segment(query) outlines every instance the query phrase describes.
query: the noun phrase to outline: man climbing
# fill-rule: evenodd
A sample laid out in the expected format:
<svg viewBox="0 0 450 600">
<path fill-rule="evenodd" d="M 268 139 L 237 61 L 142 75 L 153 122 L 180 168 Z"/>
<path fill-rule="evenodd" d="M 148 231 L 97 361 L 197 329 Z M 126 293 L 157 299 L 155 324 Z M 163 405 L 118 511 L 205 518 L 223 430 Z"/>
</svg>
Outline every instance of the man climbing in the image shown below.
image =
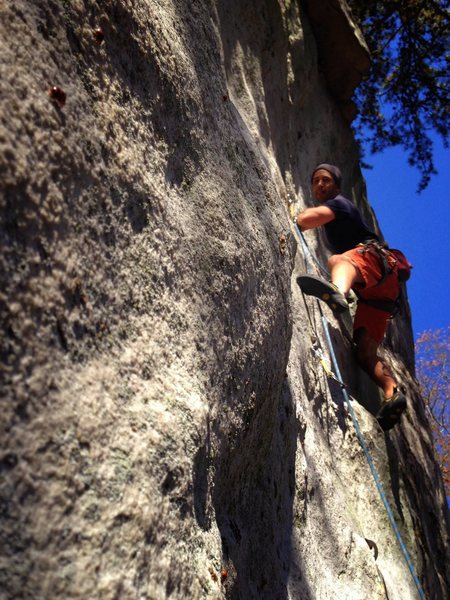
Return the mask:
<svg viewBox="0 0 450 600">
<path fill-rule="evenodd" d="M 358 302 L 353 327 L 357 363 L 383 391 L 385 398 L 376 417 L 384 431 L 393 428 L 406 408 L 406 398 L 397 386 L 390 368 L 378 355 L 378 349 L 383 339 L 397 299 L 400 292 L 395 256 L 380 243 L 378 237 L 366 224 L 356 206 L 340 194 L 341 172 L 335 165 L 320 164 L 313 171 L 311 181 L 313 195 L 318 204 L 298 214 L 297 223 L 301 231 L 323 226 L 330 249 L 333 253 L 328 262 L 331 279 L 331 283 L 317 277 L 307 276 L 298 278 L 297 282 L 305 293 L 313 295 L 325 301 L 336 314 L 348 310 L 346 297 L 351 289 L 357 294 Z"/>
</svg>

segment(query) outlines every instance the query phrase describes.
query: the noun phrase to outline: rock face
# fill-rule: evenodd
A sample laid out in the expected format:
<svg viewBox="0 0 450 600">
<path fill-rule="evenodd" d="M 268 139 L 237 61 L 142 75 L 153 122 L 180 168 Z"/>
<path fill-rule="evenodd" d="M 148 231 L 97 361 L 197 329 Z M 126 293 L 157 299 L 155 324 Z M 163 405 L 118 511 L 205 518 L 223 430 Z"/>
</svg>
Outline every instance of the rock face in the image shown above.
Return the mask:
<svg viewBox="0 0 450 600">
<path fill-rule="evenodd" d="M 16 0 L 0 8 L 1 53 L 0 148 L 2 239 L 0 309 L 3 326 L 1 346 L 2 391 L 0 476 L 1 520 L 1 599 L 293 599 L 418 599 L 419 593 L 396 540 L 338 386 L 326 376 L 312 347 L 321 347 L 329 361 L 317 303 L 303 297 L 292 281 L 308 265 L 291 227 L 289 213 L 308 204 L 309 171 L 321 160 L 337 162 L 345 173 L 343 190 L 372 219 L 345 106 L 368 63 L 367 51 L 343 1 L 283 2 L 272 0 L 112 0 Z M 358 371 L 339 323 L 324 309 L 347 387 L 358 401 L 352 403 L 406 547 L 427 598 L 448 599 L 448 518 L 441 478 L 435 462 L 425 411 L 414 380 L 411 334 L 406 305 L 391 329 L 383 351 L 409 390 L 410 408 L 400 427 L 385 436 L 374 423 L 378 392 Z M 306 237 L 311 250 L 324 262 L 327 252 L 315 232 Z M 338 71 L 334 67 L 337 51 L 342 53 Z"/>
</svg>

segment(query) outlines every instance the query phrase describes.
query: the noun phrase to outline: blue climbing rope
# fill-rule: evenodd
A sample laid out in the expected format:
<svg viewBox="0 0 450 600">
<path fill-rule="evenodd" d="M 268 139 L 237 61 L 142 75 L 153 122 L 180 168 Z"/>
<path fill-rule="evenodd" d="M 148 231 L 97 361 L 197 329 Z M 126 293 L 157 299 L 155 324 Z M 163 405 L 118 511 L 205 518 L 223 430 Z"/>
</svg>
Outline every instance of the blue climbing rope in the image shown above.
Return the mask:
<svg viewBox="0 0 450 600">
<path fill-rule="evenodd" d="M 322 272 L 328 279 L 330 275 L 328 270 L 321 264 L 310 250 L 308 246 L 305 238 L 302 232 L 294 220 L 294 226 L 297 232 L 302 244 L 305 255 L 309 256 L 316 265 Z"/>
<path fill-rule="evenodd" d="M 417 589 L 421 598 L 425 600 L 425 595 L 406 547 L 404 543 L 397 525 L 391 508 L 383 488 L 380 477 L 361 431 L 358 420 L 352 405 L 351 401 L 341 374 L 329 330 L 329 325 L 322 311 L 319 300 L 316 301 L 319 309 L 322 324 L 331 358 L 337 381 L 339 382 L 344 399 L 353 423 L 354 428 L 364 453 L 380 496 L 387 513 L 389 520 Z M 309 256 L 321 269 L 324 272 L 328 273 L 317 260 L 311 252 L 301 231 L 294 221 L 302 245 L 305 256 Z"/>
<path fill-rule="evenodd" d="M 320 305 L 321 319 L 336 376 L 341 385 L 342 393 L 353 422 L 354 427 L 370 468 L 374 480 L 379 493 L 388 515 L 390 522 L 416 586 L 421 598 L 425 599 L 425 595 L 408 552 L 402 538 L 382 485 L 379 475 L 367 446 L 361 430 L 340 372 L 334 349 L 328 327 L 328 323 L 323 314 Z"/>
</svg>

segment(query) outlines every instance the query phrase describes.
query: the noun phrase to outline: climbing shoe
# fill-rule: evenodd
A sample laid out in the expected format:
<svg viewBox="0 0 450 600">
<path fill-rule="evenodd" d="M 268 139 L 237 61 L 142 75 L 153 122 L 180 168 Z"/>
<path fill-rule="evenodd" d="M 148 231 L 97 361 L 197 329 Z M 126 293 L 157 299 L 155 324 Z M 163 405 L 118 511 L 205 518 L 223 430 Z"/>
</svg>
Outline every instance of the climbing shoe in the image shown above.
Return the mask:
<svg viewBox="0 0 450 600">
<path fill-rule="evenodd" d="M 305 294 L 312 295 L 325 302 L 331 309 L 334 313 L 339 314 L 346 312 L 349 306 L 345 297 L 338 289 L 335 285 L 318 277 L 309 275 L 296 277 L 297 283 Z"/>
<path fill-rule="evenodd" d="M 401 416 L 407 407 L 407 402 L 404 393 L 397 388 L 394 388 L 394 393 L 392 397 L 384 400 L 380 409 L 376 417 L 379 424 L 383 431 L 387 431 L 393 428 L 400 420 Z"/>
</svg>

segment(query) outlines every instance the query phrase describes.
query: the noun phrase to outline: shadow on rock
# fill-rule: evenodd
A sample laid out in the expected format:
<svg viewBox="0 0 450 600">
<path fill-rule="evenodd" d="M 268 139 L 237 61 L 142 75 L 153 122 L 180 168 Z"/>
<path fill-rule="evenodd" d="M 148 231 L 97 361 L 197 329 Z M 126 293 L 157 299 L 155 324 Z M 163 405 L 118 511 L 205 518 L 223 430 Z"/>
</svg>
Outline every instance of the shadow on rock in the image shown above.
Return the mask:
<svg viewBox="0 0 450 600">
<path fill-rule="evenodd" d="M 285 379 L 277 408 L 273 409 L 273 396 L 268 395 L 258 411 L 254 414 L 249 426 L 233 449 L 227 448 L 221 455 L 217 468 L 213 498 L 217 522 L 221 534 L 224 562 L 230 570 L 230 580 L 227 586 L 227 599 L 288 599 L 287 585 L 291 566 L 293 562 L 292 548 L 293 503 L 295 491 L 295 458 L 297 443 L 298 425 L 295 418 L 293 398 L 289 385 Z M 199 484 L 197 501 L 200 505 L 205 491 Z"/>
</svg>

